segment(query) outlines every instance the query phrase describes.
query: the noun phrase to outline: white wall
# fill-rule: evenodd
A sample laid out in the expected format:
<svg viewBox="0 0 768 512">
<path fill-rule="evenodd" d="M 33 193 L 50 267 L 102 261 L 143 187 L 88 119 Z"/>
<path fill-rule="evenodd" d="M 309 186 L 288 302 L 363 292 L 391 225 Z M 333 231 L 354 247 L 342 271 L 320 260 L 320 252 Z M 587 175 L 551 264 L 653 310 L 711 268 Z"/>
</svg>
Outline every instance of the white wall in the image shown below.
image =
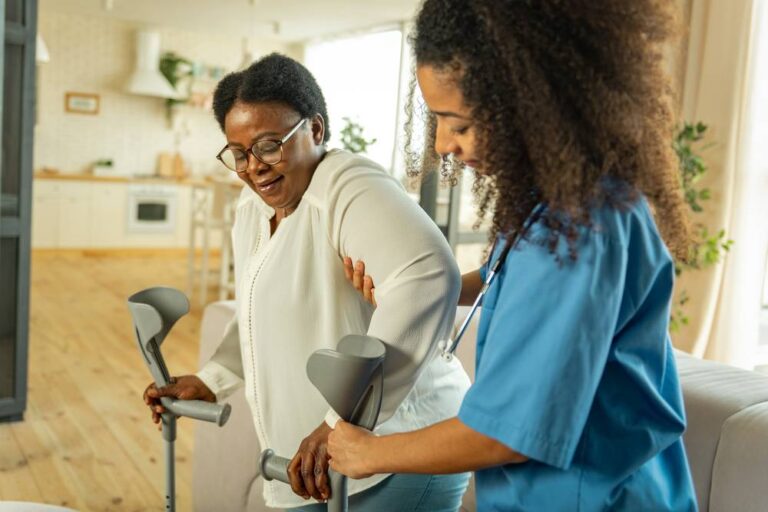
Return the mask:
<svg viewBox="0 0 768 512">
<path fill-rule="evenodd" d="M 43 11 L 39 15 L 39 30 L 50 50 L 50 62 L 38 65 L 38 122 L 35 133 L 34 168 L 53 167 L 65 173 L 82 172 L 96 159 L 113 158 L 117 171 L 146 174 L 154 172 L 158 152 L 174 150 L 174 133 L 166 120 L 164 100 L 127 94 L 123 90 L 134 65 L 134 32 L 138 26 L 127 22 Z M 238 66 L 242 57 L 242 42 L 238 36 L 222 36 L 156 27 L 161 35 L 161 51 L 170 50 L 192 60 L 231 70 Z M 188 134 L 181 139 L 180 148 L 192 171 L 197 174 L 209 172 L 218 166 L 215 155 L 225 142 L 211 112 L 184 106 L 178 119 L 188 127 Z M 95 116 L 64 112 L 64 98 L 66 91 L 100 94 L 100 113 Z M 253 41 L 249 44 L 256 57 L 274 51 L 296 55 L 296 48 L 279 43 Z"/>
</svg>

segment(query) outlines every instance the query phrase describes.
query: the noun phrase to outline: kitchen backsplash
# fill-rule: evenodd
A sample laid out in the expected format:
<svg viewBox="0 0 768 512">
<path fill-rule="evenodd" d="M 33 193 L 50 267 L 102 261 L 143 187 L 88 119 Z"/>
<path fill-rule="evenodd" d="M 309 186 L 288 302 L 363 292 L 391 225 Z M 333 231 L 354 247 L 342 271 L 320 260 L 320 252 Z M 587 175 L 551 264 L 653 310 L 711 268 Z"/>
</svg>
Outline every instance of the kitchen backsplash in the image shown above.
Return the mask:
<svg viewBox="0 0 768 512">
<path fill-rule="evenodd" d="M 165 99 L 130 95 L 124 89 L 135 64 L 135 32 L 139 25 L 102 18 L 78 16 L 41 11 L 39 15 L 39 30 L 50 50 L 50 62 L 38 65 L 38 103 L 35 133 L 34 169 L 54 168 L 66 173 L 86 172 L 96 160 L 112 159 L 116 174 L 150 174 L 156 170 L 158 153 L 175 151 L 176 140 L 192 174 L 206 174 L 217 168 L 215 156 L 224 143 L 224 139 L 210 111 L 188 106 L 181 107 L 175 123 L 176 129 L 171 128 L 166 118 Z M 172 51 L 192 60 L 233 70 L 242 61 L 242 42 L 240 37 L 191 32 L 161 27 L 150 27 L 161 34 L 161 52 Z M 100 111 L 95 115 L 65 112 L 65 99 L 66 92 L 94 93 L 100 96 Z M 249 45 L 256 57 L 278 50 L 300 59 L 300 46 L 252 40 Z"/>
</svg>

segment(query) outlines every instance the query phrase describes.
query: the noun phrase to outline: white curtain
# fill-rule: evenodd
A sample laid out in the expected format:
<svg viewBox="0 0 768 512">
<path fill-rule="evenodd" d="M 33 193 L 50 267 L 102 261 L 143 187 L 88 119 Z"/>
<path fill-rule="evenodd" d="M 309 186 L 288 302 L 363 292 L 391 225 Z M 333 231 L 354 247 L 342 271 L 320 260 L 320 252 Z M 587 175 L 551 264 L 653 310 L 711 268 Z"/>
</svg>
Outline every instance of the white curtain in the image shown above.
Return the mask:
<svg viewBox="0 0 768 512">
<path fill-rule="evenodd" d="M 724 228 L 735 243 L 723 262 L 707 270 L 686 272 L 678 284 L 678 290 L 686 289 L 691 300 L 687 307 L 691 323 L 674 337 L 676 346 L 699 356 L 745 367 L 756 365 L 761 297 L 768 237 L 768 134 L 766 127 L 768 116 L 768 83 L 768 14 L 765 0 L 693 0 L 690 39 L 683 97 L 683 118 L 689 121 L 700 121 L 710 126 L 706 139 L 716 144 L 702 154 L 709 169 L 702 184 L 712 190 L 712 200 L 705 203 L 705 211 L 699 219 L 713 230 Z"/>
</svg>

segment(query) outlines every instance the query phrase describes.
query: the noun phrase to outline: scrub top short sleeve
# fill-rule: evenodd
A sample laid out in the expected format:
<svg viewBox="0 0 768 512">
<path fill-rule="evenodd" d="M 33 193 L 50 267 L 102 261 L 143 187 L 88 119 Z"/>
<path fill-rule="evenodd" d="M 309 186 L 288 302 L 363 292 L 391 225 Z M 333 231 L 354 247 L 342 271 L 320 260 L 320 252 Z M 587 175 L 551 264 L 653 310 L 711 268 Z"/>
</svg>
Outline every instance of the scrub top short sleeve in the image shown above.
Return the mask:
<svg viewBox="0 0 768 512">
<path fill-rule="evenodd" d="M 623 277 L 626 265 L 625 250 L 598 232 L 584 232 L 578 243 L 578 256 L 575 261 L 569 258 L 565 244 L 558 251 L 560 258 L 555 258 L 544 244 L 524 240 L 509 256 L 508 262 L 484 301 L 482 315 L 491 322 L 481 322 L 478 350 L 476 381 L 466 396 L 458 418 L 468 426 L 497 440 L 532 459 L 564 469 L 570 466 L 601 376 L 595 369 L 604 368 L 619 315 Z"/>
<path fill-rule="evenodd" d="M 667 331 L 675 265 L 657 230 L 646 202 L 642 199 L 627 209 L 602 208 L 593 212 L 593 225 L 576 240 L 577 260 L 570 259 L 565 241 L 557 249 L 557 258 L 547 249 L 545 227 L 535 223 L 531 239 L 512 252 L 485 296 L 478 329 L 476 379 L 466 396 L 458 416 L 467 426 L 498 441 L 529 458 L 528 462 L 491 467 L 475 472 L 478 510 L 571 512 L 658 510 L 690 511 L 697 510 L 692 481 L 682 441 L 685 424 L 683 401 L 669 337 Z M 498 258 L 501 240 L 492 259 Z"/>
</svg>

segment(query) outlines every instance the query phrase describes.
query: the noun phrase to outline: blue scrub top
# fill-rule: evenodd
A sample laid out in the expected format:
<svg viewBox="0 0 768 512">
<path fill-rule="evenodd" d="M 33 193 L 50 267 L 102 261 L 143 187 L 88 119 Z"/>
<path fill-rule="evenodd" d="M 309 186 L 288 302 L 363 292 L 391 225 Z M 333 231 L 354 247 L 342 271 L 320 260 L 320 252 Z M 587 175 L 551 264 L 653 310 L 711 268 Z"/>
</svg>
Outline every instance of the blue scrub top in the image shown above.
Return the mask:
<svg viewBox="0 0 768 512">
<path fill-rule="evenodd" d="M 684 408 L 668 327 L 674 272 L 673 262 L 658 232 L 645 199 L 641 199 L 624 211 L 606 207 L 592 212 L 593 227 L 580 229 L 575 262 L 568 255 L 568 245 L 563 239 L 557 248 L 558 260 L 541 241 L 548 234 L 541 222 L 533 225 L 530 236 L 513 250 L 484 300 L 477 341 L 476 379 L 466 396 L 457 417 L 469 427 L 499 441 L 531 460 L 476 472 L 478 511 L 688 511 L 697 509 L 691 477 L 681 437 L 685 427 Z M 490 261 L 497 259 L 505 241 L 499 241 Z"/>
</svg>

